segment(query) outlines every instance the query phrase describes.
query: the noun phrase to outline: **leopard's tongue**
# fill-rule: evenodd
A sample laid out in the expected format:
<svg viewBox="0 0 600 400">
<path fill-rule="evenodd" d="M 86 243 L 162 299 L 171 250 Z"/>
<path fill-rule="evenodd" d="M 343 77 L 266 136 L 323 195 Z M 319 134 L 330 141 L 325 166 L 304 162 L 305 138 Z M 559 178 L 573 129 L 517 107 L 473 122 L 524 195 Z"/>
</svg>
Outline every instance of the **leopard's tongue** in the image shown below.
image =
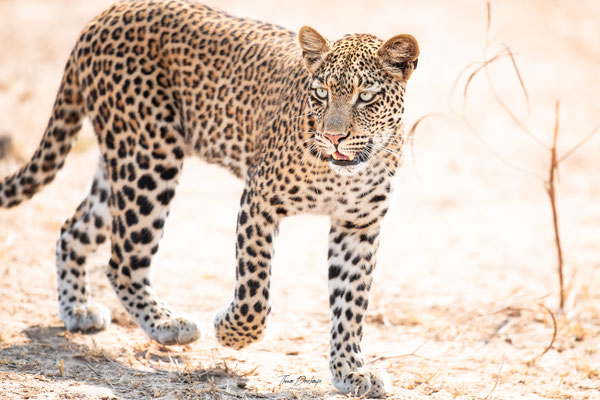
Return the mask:
<svg viewBox="0 0 600 400">
<path fill-rule="evenodd" d="M 338 151 L 336 151 L 333 155 L 334 159 L 339 160 L 349 160 L 351 159 L 347 156 L 343 154 Z"/>
</svg>

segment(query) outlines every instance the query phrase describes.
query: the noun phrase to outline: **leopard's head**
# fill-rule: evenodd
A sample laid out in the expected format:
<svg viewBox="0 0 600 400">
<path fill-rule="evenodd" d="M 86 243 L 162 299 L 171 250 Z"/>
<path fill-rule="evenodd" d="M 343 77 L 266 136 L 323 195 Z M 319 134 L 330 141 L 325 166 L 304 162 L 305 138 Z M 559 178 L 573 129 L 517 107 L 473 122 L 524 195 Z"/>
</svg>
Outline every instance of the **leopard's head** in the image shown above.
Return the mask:
<svg viewBox="0 0 600 400">
<path fill-rule="evenodd" d="M 335 172 L 350 176 L 371 161 L 376 161 L 382 153 L 393 151 L 388 148 L 391 143 L 398 144 L 403 142 L 401 129 L 406 83 L 417 65 L 419 50 L 418 44 L 414 37 L 406 34 L 395 36 L 385 42 L 371 35 L 365 34 L 348 35 L 335 42 L 330 42 L 313 29 L 305 26 L 300 29 L 299 40 L 303 53 L 304 65 L 312 76 L 310 87 L 310 107 L 317 123 L 313 148 L 319 157 L 327 159 Z"/>
</svg>

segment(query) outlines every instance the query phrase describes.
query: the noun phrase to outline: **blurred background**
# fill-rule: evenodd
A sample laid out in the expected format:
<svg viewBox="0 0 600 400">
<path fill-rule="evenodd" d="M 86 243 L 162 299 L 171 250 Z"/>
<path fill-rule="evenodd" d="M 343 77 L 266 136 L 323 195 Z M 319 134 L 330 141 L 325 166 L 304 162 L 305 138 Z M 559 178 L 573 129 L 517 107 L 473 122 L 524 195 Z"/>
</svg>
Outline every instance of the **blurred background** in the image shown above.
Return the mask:
<svg viewBox="0 0 600 400">
<path fill-rule="evenodd" d="M 418 68 L 408 83 L 405 122 L 408 129 L 425 114 L 440 113 L 421 122 L 415 131 L 413 152 L 396 178 L 395 197 L 384 226 L 364 347 L 369 358 L 410 353 L 426 338 L 431 339 L 418 353 L 434 362 L 397 357 L 377 362 L 391 373 L 398 395 L 457 398 L 485 393 L 491 388 L 502 359 L 508 364 L 495 394 L 586 397 L 598 378 L 600 338 L 600 133 L 560 164 L 557 203 L 565 263 L 567 308 L 556 315 L 558 336 L 555 346 L 533 367 L 524 362 L 543 350 L 552 337 L 551 317 L 535 305 L 540 302 L 557 311 L 558 284 L 552 215 L 545 187 L 551 153 L 518 128 L 494 98 L 483 70 L 471 79 L 465 106 L 464 87 L 475 64 L 457 79 L 465 67 L 502 52 L 506 44 L 512 51 L 528 96 L 527 100 L 509 56 L 494 62 L 487 71 L 498 95 L 527 129 L 549 147 L 552 141 L 555 101 L 560 100 L 559 158 L 600 124 L 600 2 L 593 0 L 505 0 L 488 2 L 476 0 L 370 1 L 220 1 L 205 2 L 239 16 L 276 23 L 295 31 L 308 24 L 332 41 L 348 33 L 370 32 L 384 39 L 406 32 L 418 39 L 421 51 Z M 186 164 L 161 248 L 154 262 L 155 285 L 161 296 L 206 324 L 208 338 L 187 350 L 196 361 L 217 348 L 210 326 L 211 317 L 233 294 L 235 220 L 243 183 L 218 168 L 190 159 Z M 11 137 L 13 152 L 0 162 L 0 177 L 12 172 L 34 152 L 47 122 L 66 59 L 81 28 L 113 1 L 39 0 L 1 0 L 0 5 L 0 134 Z M 60 326 L 55 309 L 53 250 L 60 226 L 84 196 L 96 166 L 97 151 L 90 125 L 86 125 L 74 150 L 56 181 L 30 202 L 11 211 L 0 211 L 0 294 L 7 299 L 0 307 L 7 342 L 19 343 L 22 330 L 41 321 Z M 273 377 L 283 371 L 299 374 L 308 368 L 328 382 L 326 356 L 328 343 L 326 263 L 328 220 L 323 216 L 292 217 L 282 225 L 273 266 L 273 312 L 268 336 L 262 343 L 240 353 L 216 350 L 236 360 L 260 358 L 262 366 L 253 382 L 258 391 L 277 386 Z M 107 252 L 97 256 L 96 290 L 115 315 L 116 329 L 127 330 L 126 337 L 144 340 L 120 307 L 101 272 Z M 94 339 L 107 348 L 125 344 L 111 342 L 115 331 L 100 334 Z M 517 304 L 529 305 L 507 316 L 504 307 Z M 321 389 L 334 396 L 327 382 Z M 524 173 L 509 167 L 507 163 L 528 171 Z M 462 110 L 471 128 L 460 119 Z M 300 353 L 282 356 L 292 348 Z"/>
</svg>

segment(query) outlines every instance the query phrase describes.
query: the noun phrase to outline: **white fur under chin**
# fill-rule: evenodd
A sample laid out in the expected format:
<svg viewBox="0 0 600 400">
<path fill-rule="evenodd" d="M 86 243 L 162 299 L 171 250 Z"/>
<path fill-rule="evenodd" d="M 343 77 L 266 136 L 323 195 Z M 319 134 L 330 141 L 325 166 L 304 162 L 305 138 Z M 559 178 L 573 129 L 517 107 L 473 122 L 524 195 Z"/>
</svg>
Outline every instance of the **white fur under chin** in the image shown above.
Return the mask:
<svg viewBox="0 0 600 400">
<path fill-rule="evenodd" d="M 335 172 L 340 175 L 345 176 L 353 176 L 365 167 L 367 163 L 366 162 L 362 162 L 357 165 L 345 166 L 341 166 L 337 165 L 332 162 L 330 162 L 330 168 Z"/>
</svg>

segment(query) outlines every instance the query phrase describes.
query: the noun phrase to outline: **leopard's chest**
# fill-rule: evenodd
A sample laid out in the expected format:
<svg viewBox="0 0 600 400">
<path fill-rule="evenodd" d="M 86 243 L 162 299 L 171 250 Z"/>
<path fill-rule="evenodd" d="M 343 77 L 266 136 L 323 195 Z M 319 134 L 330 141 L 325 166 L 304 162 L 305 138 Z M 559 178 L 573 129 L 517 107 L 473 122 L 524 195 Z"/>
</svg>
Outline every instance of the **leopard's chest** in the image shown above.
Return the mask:
<svg viewBox="0 0 600 400">
<path fill-rule="evenodd" d="M 391 183 L 384 177 L 372 177 L 366 173 L 351 177 L 345 177 L 332 173 L 314 179 L 311 183 L 301 182 L 292 182 L 288 185 L 280 185 L 274 188 L 272 194 L 268 199 L 269 203 L 274 206 L 278 214 L 293 215 L 308 213 L 313 214 L 328 215 L 336 219 L 351 221 L 358 225 L 366 224 L 381 217 L 387 211 L 391 190 Z"/>
</svg>

